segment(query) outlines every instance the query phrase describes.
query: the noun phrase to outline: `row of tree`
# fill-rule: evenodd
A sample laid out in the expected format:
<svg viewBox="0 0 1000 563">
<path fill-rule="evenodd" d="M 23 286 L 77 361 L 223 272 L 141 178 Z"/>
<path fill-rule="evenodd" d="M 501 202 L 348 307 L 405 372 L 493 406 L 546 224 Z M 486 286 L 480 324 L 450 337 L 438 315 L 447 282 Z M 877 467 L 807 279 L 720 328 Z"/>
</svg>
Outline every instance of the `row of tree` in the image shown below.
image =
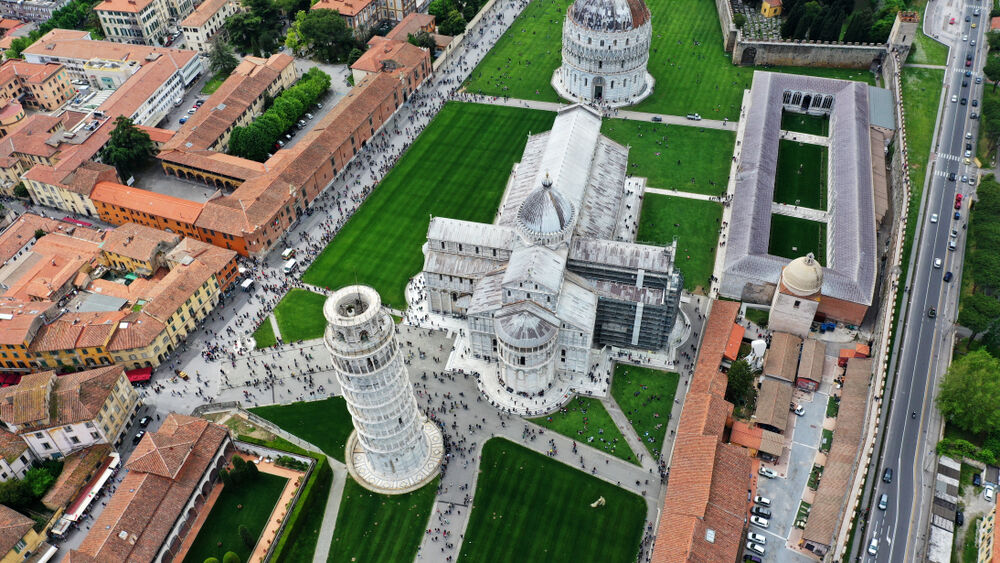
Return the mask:
<svg viewBox="0 0 1000 563">
<path fill-rule="evenodd" d="M 284 45 L 298 55 L 308 55 L 325 63 L 355 62 L 348 58 L 354 50 L 360 53 L 364 45 L 349 27 L 339 13 L 333 10 L 317 9 L 318 10 L 299 11 L 285 39 Z"/>
<path fill-rule="evenodd" d="M 983 348 L 954 359 L 943 379 L 936 401 L 938 409 L 949 424 L 970 434 L 983 438 L 981 447 L 964 440 L 948 439 L 938 445 L 939 452 L 982 460 L 994 464 L 1000 456 L 1000 411 L 997 407 L 1000 402 L 1000 361 Z"/>
<path fill-rule="evenodd" d="M 267 159 L 277 140 L 296 123 L 329 88 L 331 80 L 329 75 L 315 67 L 305 73 L 297 83 L 280 94 L 263 114 L 248 125 L 234 128 L 229 141 L 229 153 L 241 157 L 262 162 Z"/>
<path fill-rule="evenodd" d="M 438 26 L 439 33 L 450 36 L 458 35 L 464 32 L 467 24 L 479 11 L 485 3 L 485 0 L 433 0 L 428 6 L 428 13 L 435 16 Z"/>
<path fill-rule="evenodd" d="M 790 39 L 805 39 L 825 41 L 863 42 L 881 43 L 887 40 L 897 12 L 905 8 L 903 0 L 884 0 L 876 12 L 870 7 L 857 8 L 853 0 L 784 0 L 782 4 L 783 18 L 780 30 L 782 37 Z"/>
<path fill-rule="evenodd" d="M 72 29 L 89 31 L 95 38 L 100 39 L 104 37 L 100 23 L 93 8 L 100 0 L 74 0 L 54 12 L 51 18 L 40 24 L 37 29 L 30 32 L 27 36 L 15 38 L 6 53 L 8 58 L 21 58 L 23 50 L 32 44 L 38 39 L 53 29 Z"/>
</svg>

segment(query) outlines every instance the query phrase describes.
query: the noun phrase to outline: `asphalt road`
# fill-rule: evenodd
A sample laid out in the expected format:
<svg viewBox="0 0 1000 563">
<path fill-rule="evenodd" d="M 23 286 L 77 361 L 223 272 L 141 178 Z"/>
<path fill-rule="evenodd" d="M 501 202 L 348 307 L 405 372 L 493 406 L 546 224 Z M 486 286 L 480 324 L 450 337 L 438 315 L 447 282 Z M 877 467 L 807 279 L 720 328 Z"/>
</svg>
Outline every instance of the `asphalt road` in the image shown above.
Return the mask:
<svg viewBox="0 0 1000 563">
<path fill-rule="evenodd" d="M 923 214 L 914 220 L 921 221 L 918 231 L 919 246 L 913 267 L 904 332 L 898 353 L 898 366 L 880 463 L 872 478 L 878 480 L 872 497 L 877 500 L 883 492 L 889 495 L 888 509 L 884 511 L 873 508 L 865 535 L 863 561 L 917 561 L 926 541 L 926 522 L 932 498 L 927 486 L 932 484 L 934 463 L 933 442 L 927 442 L 928 421 L 934 415 L 934 388 L 950 357 L 950 339 L 957 314 L 957 301 L 967 223 L 968 197 L 974 187 L 961 181 L 962 176 L 976 173 L 975 165 L 964 163 L 965 142 L 975 143 L 977 122 L 968 116 L 981 108 L 971 106 L 973 100 L 980 100 L 984 84 L 975 84 L 983 63 L 984 26 L 988 25 L 989 7 L 983 8 L 980 18 L 972 15 L 977 3 L 966 3 L 955 14 L 955 40 L 945 77 L 945 101 L 942 111 L 934 169 L 928 188 Z M 957 193 L 964 195 L 960 219 L 953 219 Z M 882 478 L 887 467 L 893 470 L 892 483 L 886 483 Z M 954 229 L 958 249 L 952 252 L 948 246 Z M 878 540 L 877 555 L 870 555 L 872 537 Z M 944 273 L 952 271 L 955 278 L 949 284 L 943 281 Z M 974 48 L 960 37 L 965 34 L 977 42 Z M 973 51 L 972 65 L 966 68 L 966 54 Z M 966 131 L 972 132 L 972 140 L 966 141 Z M 932 307 L 938 315 L 932 318 L 929 313 Z M 954 174 L 958 181 L 950 180 L 948 174 Z M 971 23 L 979 24 L 972 30 Z"/>
</svg>

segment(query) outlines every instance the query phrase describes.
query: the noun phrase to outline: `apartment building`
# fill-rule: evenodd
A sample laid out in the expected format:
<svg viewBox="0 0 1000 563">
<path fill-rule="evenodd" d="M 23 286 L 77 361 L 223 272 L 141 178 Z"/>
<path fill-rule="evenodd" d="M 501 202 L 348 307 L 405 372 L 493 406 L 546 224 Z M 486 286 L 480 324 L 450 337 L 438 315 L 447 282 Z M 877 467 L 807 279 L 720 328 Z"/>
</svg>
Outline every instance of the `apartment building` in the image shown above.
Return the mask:
<svg viewBox="0 0 1000 563">
<path fill-rule="evenodd" d="M 344 20 L 347 26 L 355 30 L 356 34 L 360 35 L 386 17 L 379 0 L 320 0 L 311 6 L 310 10 L 316 10 L 323 9 L 337 11 Z M 388 0 L 399 3 L 408 3 L 412 4 L 412 0 Z"/>
<path fill-rule="evenodd" d="M 5 106 L 14 100 L 27 108 L 49 111 L 55 111 L 76 94 L 65 69 L 62 65 L 54 63 L 40 64 L 14 59 L 5 61 L 0 67 L 0 106 Z"/>
<path fill-rule="evenodd" d="M 32 167 L 20 177 L 33 202 L 82 215 L 96 217 L 98 213 L 89 196 L 98 182 L 118 182 L 119 178 L 115 167 L 87 160 L 75 169 L 66 170 L 70 167 L 40 166 Z"/>
<path fill-rule="evenodd" d="M 106 38 L 110 41 L 155 46 L 164 44 L 169 31 L 170 9 L 166 0 L 105 0 L 95 6 L 94 10 L 97 14 Z"/>
<path fill-rule="evenodd" d="M 52 371 L 22 376 L 20 383 L 0 389 L 0 420 L 7 429 L 21 437 L 39 459 L 59 459 L 83 448 L 99 443 L 116 444 L 139 407 L 139 397 L 121 366 L 107 366 L 100 368 L 58 376 Z"/>
<path fill-rule="evenodd" d="M 0 481 L 7 481 L 13 479 L 22 479 L 30 468 L 36 459 L 34 455 L 29 449 L 27 443 L 18 436 L 4 428 L 0 428 Z"/>
<path fill-rule="evenodd" d="M 109 266 L 120 271 L 134 272 L 145 277 L 150 276 L 158 270 L 167 266 L 165 258 L 167 253 L 183 239 L 180 235 L 132 223 L 128 223 L 109 232 L 105 238 L 102 248 Z"/>
<path fill-rule="evenodd" d="M 205 0 L 189 15 L 181 22 L 181 26 L 187 46 L 205 54 L 209 52 L 213 38 L 222 28 L 227 18 L 240 10 L 240 4 L 235 0 Z"/>
<path fill-rule="evenodd" d="M 31 22 L 43 22 L 51 18 L 54 12 L 68 4 L 72 0 L 0 0 L 0 16 L 8 18 Z"/>
<path fill-rule="evenodd" d="M 203 207 L 203 204 L 111 182 L 98 182 L 89 196 L 100 219 L 116 226 L 134 223 L 158 229 L 179 233 L 187 237 L 198 237 L 198 232 L 195 223 Z"/>
</svg>

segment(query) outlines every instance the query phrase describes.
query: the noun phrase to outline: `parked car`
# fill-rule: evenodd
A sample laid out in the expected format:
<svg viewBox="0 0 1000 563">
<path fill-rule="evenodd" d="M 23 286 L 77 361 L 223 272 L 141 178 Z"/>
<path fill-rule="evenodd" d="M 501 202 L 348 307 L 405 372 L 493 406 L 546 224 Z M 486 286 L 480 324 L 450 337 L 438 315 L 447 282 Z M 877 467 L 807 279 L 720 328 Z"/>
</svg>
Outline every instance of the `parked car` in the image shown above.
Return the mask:
<svg viewBox="0 0 1000 563">
<path fill-rule="evenodd" d="M 771 499 L 759 495 L 754 497 L 754 502 L 760 505 L 769 507 L 771 504 Z"/>
<path fill-rule="evenodd" d="M 691 114 L 687 114 L 686 118 L 690 120 L 694 120 L 697 121 L 702 119 L 699 113 L 692 113 Z"/>
<path fill-rule="evenodd" d="M 953 251 L 957 250 L 957 241 L 953 239 L 949 241 L 948 246 L 949 250 Z"/>
<path fill-rule="evenodd" d="M 964 197 L 963 194 L 959 193 L 960 194 L 956 194 L 955 198 L 954 207 L 956 209 L 961 209 L 962 202 Z"/>
<path fill-rule="evenodd" d="M 955 211 L 953 218 L 957 221 L 961 219 L 961 212 L 959 211 Z"/>
<path fill-rule="evenodd" d="M 958 510 L 957 512 L 956 510 L 955 523 L 956 525 L 961 526 L 964 524 L 964 513 L 962 510 Z"/>
<path fill-rule="evenodd" d="M 995 493 L 993 485 L 987 485 L 984 489 L 984 497 L 986 501 L 990 502 L 994 502 L 994 493 Z"/>
<path fill-rule="evenodd" d="M 185 124 L 188 120 L 188 116 L 183 116 L 179 119 L 179 123 L 181 124 Z"/>
<path fill-rule="evenodd" d="M 760 467 L 758 473 L 762 476 L 767 478 L 772 479 L 777 477 L 777 473 L 773 470 L 769 468 L 764 467 Z"/>
<path fill-rule="evenodd" d="M 771 518 L 772 514 L 769 508 L 755 505 L 751 509 L 751 513 L 754 515 L 766 518 Z"/>
<path fill-rule="evenodd" d="M 948 282 L 950 282 L 953 278 L 953 274 L 950 270 L 944 274 L 943 281 L 947 283 Z"/>
<path fill-rule="evenodd" d="M 929 318 L 935 318 L 936 316 L 936 308 L 934 307 L 930 307 L 927 313 Z"/>
<path fill-rule="evenodd" d="M 132 439 L 132 444 L 135 445 L 139 443 L 145 434 L 145 430 L 140 430 Z"/>
<path fill-rule="evenodd" d="M 801 406 L 803 405 L 794 405 L 791 411 L 798 416 L 802 416 L 805 414 L 804 407 Z"/>
<path fill-rule="evenodd" d="M 892 468 L 886 468 L 883 473 L 882 480 L 886 483 L 891 483 L 892 481 L 893 476 L 893 472 Z"/>
<path fill-rule="evenodd" d="M 747 539 L 761 545 L 766 545 L 766 537 L 760 534 L 750 531 L 747 534 Z"/>
<path fill-rule="evenodd" d="M 982 485 L 981 473 L 975 473 L 972 477 L 972 483 L 973 485 L 978 487 Z"/>
<path fill-rule="evenodd" d="M 311 120 L 314 118 L 313 114 L 309 113 L 304 113 L 305 117 L 309 120 Z"/>
<path fill-rule="evenodd" d="M 889 498 L 887 493 L 883 493 L 880 498 L 879 500 L 878 507 L 880 510 L 886 510 L 887 508 Z"/>
<path fill-rule="evenodd" d="M 199 108 L 205 103 L 205 100 L 203 99 L 199 99 L 195 102 L 195 106 Z"/>
<path fill-rule="evenodd" d="M 765 548 L 759 544 L 749 541 L 746 544 L 746 548 L 760 555 L 765 555 Z"/>
<path fill-rule="evenodd" d="M 150 424 L 152 419 L 148 416 L 144 416 L 139 420 L 138 424 L 141 428 L 145 428 Z"/>
<path fill-rule="evenodd" d="M 660 116 L 655 116 L 650 119 L 654 122 L 662 122 L 662 117 Z"/>
<path fill-rule="evenodd" d="M 978 107 L 979 103 L 978 99 L 973 99 L 971 103 L 971 106 L 974 107 Z"/>
<path fill-rule="evenodd" d="M 750 519 L 751 524 L 752 524 L 765 529 L 769 527 L 769 521 L 768 519 L 756 516 L 751 516 Z"/>
</svg>

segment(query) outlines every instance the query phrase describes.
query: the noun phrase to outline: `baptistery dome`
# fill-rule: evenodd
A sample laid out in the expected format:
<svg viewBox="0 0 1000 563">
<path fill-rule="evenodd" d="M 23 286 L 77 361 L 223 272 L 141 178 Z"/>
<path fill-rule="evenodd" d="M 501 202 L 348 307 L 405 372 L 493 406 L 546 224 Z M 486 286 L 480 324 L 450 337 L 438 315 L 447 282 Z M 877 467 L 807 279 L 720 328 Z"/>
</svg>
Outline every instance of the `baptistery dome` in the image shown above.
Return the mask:
<svg viewBox="0 0 1000 563">
<path fill-rule="evenodd" d="M 650 21 L 650 13 L 648 8 L 642 0 L 579 0 L 571 6 L 568 15 L 574 22 L 583 27 L 597 31 L 617 31 L 635 29 Z"/>
</svg>

